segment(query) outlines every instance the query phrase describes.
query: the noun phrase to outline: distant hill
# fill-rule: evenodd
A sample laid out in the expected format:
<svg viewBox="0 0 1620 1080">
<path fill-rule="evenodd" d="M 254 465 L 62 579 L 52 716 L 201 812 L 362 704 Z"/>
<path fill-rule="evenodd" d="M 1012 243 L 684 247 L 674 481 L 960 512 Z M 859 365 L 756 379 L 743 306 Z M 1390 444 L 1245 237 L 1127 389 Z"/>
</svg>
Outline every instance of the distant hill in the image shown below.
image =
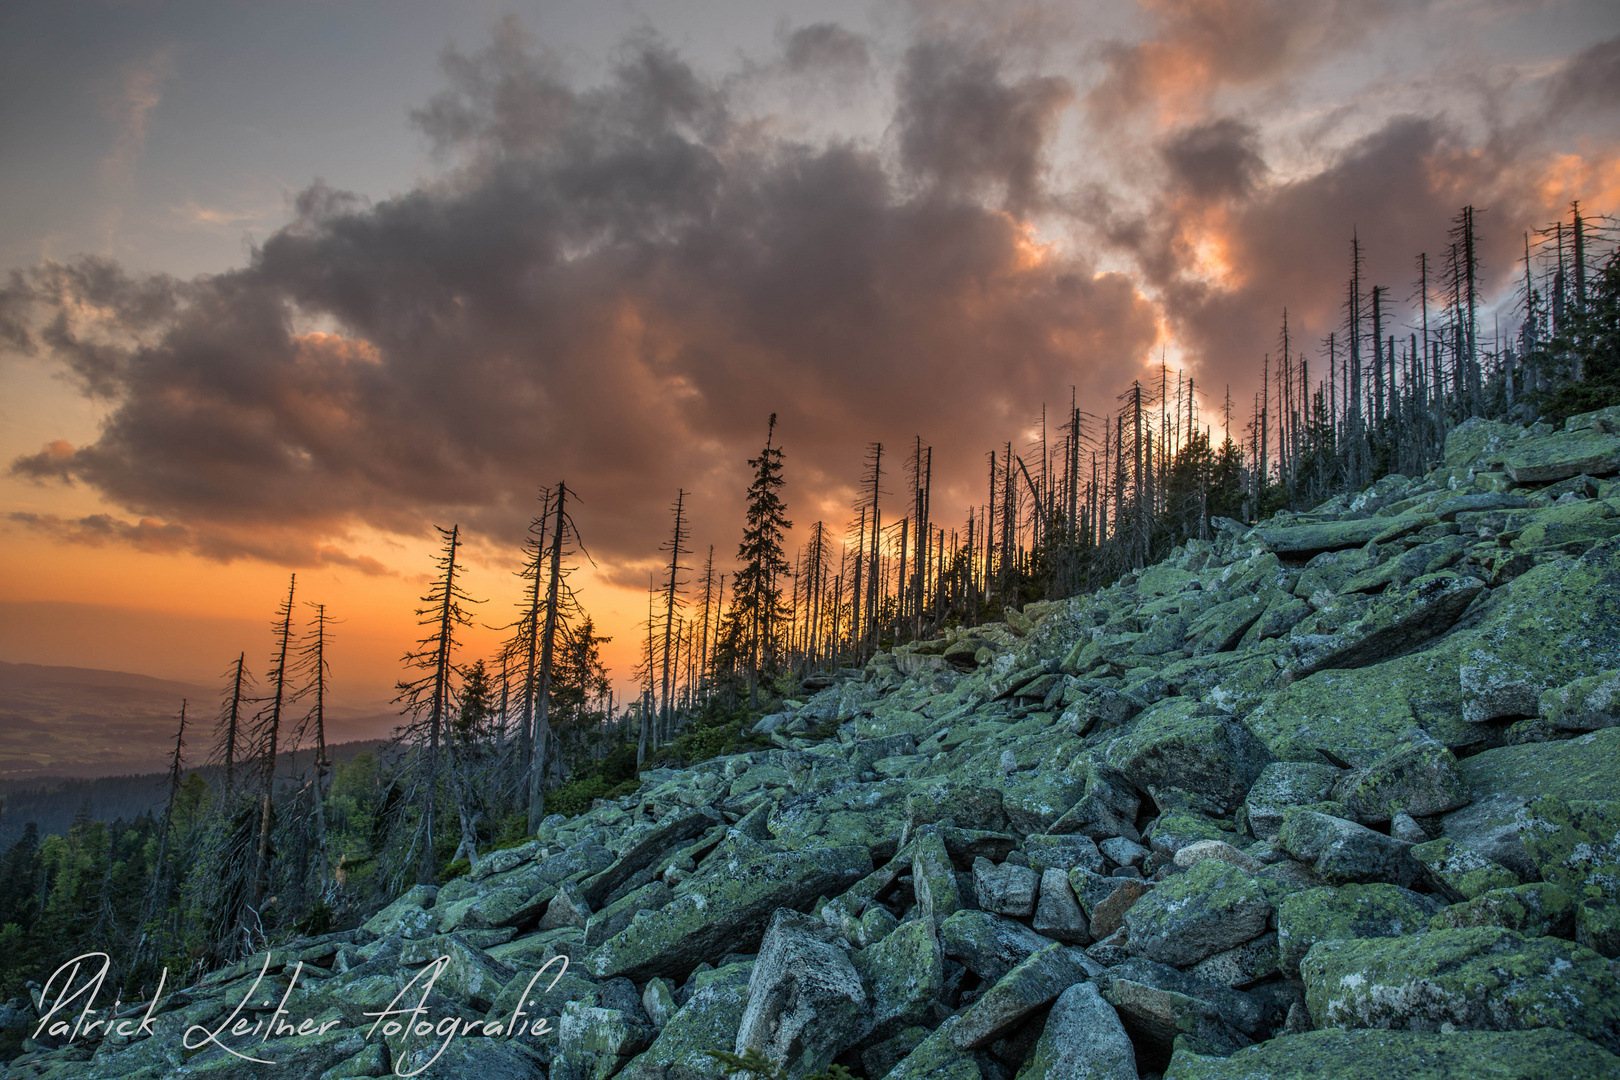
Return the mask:
<svg viewBox="0 0 1620 1080">
<path fill-rule="evenodd" d="M 211 729 L 218 707 L 221 689 L 138 674 L 85 668 L 0 662 L 0 781 L 50 777 L 101 777 L 162 771 L 166 766 L 181 700 L 188 699 L 198 735 L 187 739 L 196 755 L 207 742 L 201 733 Z M 366 709 L 336 709 L 328 711 L 328 738 L 350 740 L 386 736 L 398 717 L 374 707 Z"/>
<path fill-rule="evenodd" d="M 161 812 L 167 792 L 167 770 L 142 773 L 90 778 L 58 777 L 0 780 L 0 852 L 4 851 L 20 837 L 27 822 L 37 823 L 41 836 L 66 832 L 79 808 L 87 807 L 91 818 L 101 820 L 130 819 L 144 812 Z M 329 754 L 335 763 L 345 763 L 364 751 L 381 749 L 381 740 L 358 740 L 329 746 Z M 309 767 L 313 755 L 307 750 L 278 755 L 278 783 Z M 212 781 L 218 779 L 220 768 L 206 765 L 199 770 Z"/>
</svg>

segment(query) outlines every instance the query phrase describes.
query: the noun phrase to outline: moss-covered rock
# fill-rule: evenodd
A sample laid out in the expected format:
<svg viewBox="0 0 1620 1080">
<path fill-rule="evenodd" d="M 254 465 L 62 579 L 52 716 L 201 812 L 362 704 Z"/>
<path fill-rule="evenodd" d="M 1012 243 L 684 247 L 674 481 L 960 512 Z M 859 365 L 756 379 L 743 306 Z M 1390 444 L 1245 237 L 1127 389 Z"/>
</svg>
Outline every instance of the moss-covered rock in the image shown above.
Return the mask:
<svg viewBox="0 0 1620 1080">
<path fill-rule="evenodd" d="M 1009 918 L 975 910 L 963 910 L 955 913 L 940 924 L 938 938 L 943 953 L 989 983 L 994 983 L 1032 954 L 1052 944 L 1051 940 L 1043 937 L 1022 924 Z"/>
<path fill-rule="evenodd" d="M 1565 1080 L 1606 1080 L 1620 1073 L 1620 1059 L 1586 1039 L 1565 1031 L 1485 1032 L 1438 1033 L 1407 1031 L 1329 1029 L 1282 1036 L 1238 1051 L 1227 1057 L 1203 1056 L 1179 1049 L 1164 1075 L 1164 1080 L 1397 1080 L 1525 1080 L 1555 1077 Z"/>
<path fill-rule="evenodd" d="M 1321 880 L 1335 884 L 1382 881 L 1404 886 L 1412 884 L 1420 873 L 1410 854 L 1410 845 L 1351 821 L 1303 807 L 1288 809 L 1276 842 L 1294 858 L 1309 865 Z"/>
<path fill-rule="evenodd" d="M 932 920 L 918 919 L 905 924 L 887 935 L 879 942 L 853 955 L 852 961 L 868 991 L 871 1004 L 871 1039 L 885 1039 L 905 1028 L 926 1022 L 942 992 L 944 979 L 943 954 Z"/>
<path fill-rule="evenodd" d="M 1248 537 L 1264 545 L 1269 551 L 1296 557 L 1314 555 L 1322 552 L 1361 547 L 1382 533 L 1389 524 L 1389 520 L 1370 517 L 1359 519 L 1343 519 L 1303 524 L 1262 525 L 1251 531 Z"/>
<path fill-rule="evenodd" d="M 1445 1023 L 1466 1030 L 1510 1031 L 1549 1028 L 1571 1031 L 1614 1051 L 1620 1048 L 1620 984 L 1606 959 L 1584 947 L 1554 938 L 1528 938 L 1508 930 L 1480 928 L 1461 930 L 1436 930 L 1415 937 L 1371 940 L 1329 940 L 1316 943 L 1300 964 L 1310 1014 L 1317 1027 L 1380 1028 L 1435 1032 Z"/>
<path fill-rule="evenodd" d="M 1597 675 L 1582 678 L 1543 693 L 1538 702 L 1538 714 L 1558 729 L 1573 731 L 1591 731 L 1620 725 L 1620 670 L 1610 670 Z"/>
<path fill-rule="evenodd" d="M 799 849 L 834 845 L 867 847 L 875 861 L 884 862 L 895 853 L 905 829 L 908 811 L 907 800 L 915 786 L 913 781 L 892 779 L 877 782 L 852 784 L 806 798 L 784 800 L 770 815 L 768 829 L 773 839 L 785 847 Z"/>
<path fill-rule="evenodd" d="M 416 885 L 364 922 L 363 929 L 382 938 L 396 933 L 408 939 L 428 937 L 437 929 L 438 917 L 428 911 L 433 905 L 438 891 L 437 887 L 429 885 Z"/>
<path fill-rule="evenodd" d="M 1447 433 L 1443 453 L 1443 461 L 1446 466 L 1458 468 L 1479 464 L 1488 465 L 1502 460 L 1505 451 L 1516 444 L 1525 431 L 1517 425 L 1475 417 L 1466 420 Z"/>
<path fill-rule="evenodd" d="M 870 1030 L 870 1011 L 865 986 L 833 930 L 816 918 L 787 908 L 774 911 L 751 973 L 747 1005 L 737 1031 L 735 1049 L 740 1055 L 756 1050 L 794 1077 L 824 1070 L 840 1051 Z"/>
<path fill-rule="evenodd" d="M 1175 808 L 1164 811 L 1150 826 L 1144 839 L 1155 851 L 1172 856 L 1187 846 L 1204 841 L 1233 841 L 1236 834 L 1222 820 L 1189 809 Z"/>
<path fill-rule="evenodd" d="M 972 1053 L 958 1048 L 950 1036 L 960 1017 L 954 1016 L 949 1018 L 937 1028 L 887 1074 L 885 1080 L 981 1080 L 982 1074 Z"/>
<path fill-rule="evenodd" d="M 1033 1053 L 1017 1074 L 1017 1080 L 1067 1080 L 1078 1077 L 1094 1080 L 1136 1080 L 1137 1071 L 1134 1047 L 1116 1012 L 1102 997 L 1093 983 L 1081 982 L 1066 989 L 1058 998 L 1047 1018 Z"/>
<path fill-rule="evenodd" d="M 1575 938 L 1581 944 L 1611 959 L 1620 958 L 1620 901 L 1605 897 L 1589 897 L 1578 904 L 1575 911 Z"/>
<path fill-rule="evenodd" d="M 1425 737 L 1401 745 L 1382 755 L 1374 762 L 1343 778 L 1334 790 L 1334 797 L 1345 804 L 1362 822 L 1386 822 L 1402 811 L 1414 816 L 1431 816 L 1459 808 L 1471 800 L 1453 753 L 1437 740 Z"/>
<path fill-rule="evenodd" d="M 652 1029 L 621 1010 L 589 1006 L 570 1001 L 563 1008 L 557 1028 L 557 1054 L 549 1074 L 550 1080 L 605 1080 L 617 1072 L 636 1054 L 645 1049 L 652 1036 Z"/>
<path fill-rule="evenodd" d="M 1172 699 L 1139 716 L 1130 732 L 1109 745 L 1105 758 L 1140 790 L 1159 793 L 1179 793 L 1187 797 L 1193 807 L 1210 813 L 1228 814 L 1235 810 L 1256 778 L 1272 758 L 1266 748 L 1241 721 L 1216 713 L 1188 699 Z"/>
<path fill-rule="evenodd" d="M 1237 867 L 1211 858 L 1161 883 L 1125 913 L 1132 954 L 1177 967 L 1190 965 L 1263 934 L 1273 911 L 1266 895 L 1252 877 Z"/>
<path fill-rule="evenodd" d="M 1293 642 L 1300 653 L 1294 669 L 1303 675 L 1329 669 L 1364 667 L 1411 649 L 1450 628 L 1487 585 L 1481 579 L 1447 570 L 1422 575 L 1379 596 L 1362 618 L 1335 633 L 1324 635 L 1293 635 Z"/>
<path fill-rule="evenodd" d="M 1591 427 L 1577 430 L 1517 440 L 1504 456 L 1505 469 L 1516 483 L 1547 483 L 1579 475 L 1608 476 L 1620 470 L 1620 439 Z"/>
<path fill-rule="evenodd" d="M 1425 732 L 1411 703 L 1412 682 L 1382 664 L 1351 671 L 1323 671 L 1292 683 L 1255 708 L 1244 720 L 1276 759 L 1322 764 L 1324 750 L 1335 759 L 1357 766 L 1366 765 Z M 1453 685 L 1456 677 L 1453 669 L 1448 679 Z"/>
<path fill-rule="evenodd" d="M 819 896 L 837 894 L 872 870 L 868 849 L 830 846 L 809 851 L 767 852 L 731 859 L 712 871 L 682 883 L 673 902 L 659 910 L 643 915 L 599 947 L 593 957 L 593 973 L 603 978 L 621 975 L 640 980 L 656 975 L 682 977 L 706 957 L 753 948 L 763 935 L 768 917 L 779 907 L 801 908 Z"/>
<path fill-rule="evenodd" d="M 707 1051 L 733 1051 L 738 1028 L 747 1003 L 747 991 L 752 964 L 734 963 L 708 973 L 708 977 L 666 1024 L 646 1051 L 633 1059 L 618 1076 L 625 1080 L 711 1080 L 716 1074 L 716 1063 Z"/>
<path fill-rule="evenodd" d="M 1528 879 L 1540 873 L 1521 843 L 1518 822 L 1519 812 L 1538 797 L 1549 796 L 1571 801 L 1620 799 L 1620 729 L 1607 729 L 1564 741 L 1531 743 L 1488 750 L 1462 760 L 1459 765 L 1473 797 L 1473 804 L 1443 817 L 1443 833 Z"/>
<path fill-rule="evenodd" d="M 1412 857 L 1423 865 L 1429 876 L 1452 900 L 1470 900 L 1492 890 L 1512 888 L 1520 883 L 1517 875 L 1507 868 L 1486 858 L 1473 849 L 1465 847 L 1446 836 L 1414 847 L 1410 850 Z"/>
<path fill-rule="evenodd" d="M 1245 801 L 1245 812 L 1251 833 L 1261 839 L 1272 839 L 1281 827 L 1286 809 L 1326 801 L 1340 775 L 1340 769 L 1320 762 L 1278 761 L 1266 766 L 1248 792 Z"/>
<path fill-rule="evenodd" d="M 1282 898 L 1277 912 L 1279 967 L 1287 977 L 1298 978 L 1300 961 L 1318 941 L 1399 937 L 1424 931 L 1429 925 L 1435 904 L 1419 894 L 1390 884 L 1372 883 L 1306 889 Z"/>
<path fill-rule="evenodd" d="M 1573 934 L 1574 906 L 1569 896 L 1555 885 L 1542 882 L 1534 882 L 1512 887 L 1489 890 L 1465 902 L 1452 904 L 1437 912 L 1430 923 L 1434 929 L 1462 929 L 1474 927 L 1498 927 L 1518 932 L 1528 937 L 1550 936 L 1569 937 Z"/>
<path fill-rule="evenodd" d="M 983 1048 L 1010 1031 L 1032 1014 L 1052 1002 L 1065 990 L 1088 977 L 1087 962 L 1080 950 L 1054 943 L 1030 955 L 999 979 L 964 1012 L 952 1033 L 952 1040 L 962 1049 Z"/>
<path fill-rule="evenodd" d="M 1555 884 L 1576 900 L 1590 898 L 1620 899 L 1620 800 L 1567 800 L 1544 796 L 1529 803 L 1516 819 L 1521 842 L 1543 880 Z"/>
</svg>

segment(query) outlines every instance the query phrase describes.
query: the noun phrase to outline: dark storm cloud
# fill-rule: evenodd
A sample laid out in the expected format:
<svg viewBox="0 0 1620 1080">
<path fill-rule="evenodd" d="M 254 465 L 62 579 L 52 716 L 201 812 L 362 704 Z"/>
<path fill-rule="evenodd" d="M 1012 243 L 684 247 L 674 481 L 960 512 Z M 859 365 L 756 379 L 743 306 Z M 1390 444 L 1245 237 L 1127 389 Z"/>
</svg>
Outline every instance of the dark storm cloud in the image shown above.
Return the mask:
<svg viewBox="0 0 1620 1080">
<path fill-rule="evenodd" d="M 171 544 L 215 558 L 256 557 L 297 565 L 341 560 L 341 538 L 360 525 L 416 535 L 452 518 L 505 545 L 522 533 L 538 485 L 564 478 L 585 500 L 578 517 L 598 562 L 633 585 L 662 535 L 673 490 L 695 491 L 699 543 L 715 540 L 723 557 L 736 533 L 745 459 L 758 451 L 768 413 L 779 412 L 796 521 L 807 524 L 854 479 L 865 442 L 922 436 L 941 443 L 939 473 L 976 462 L 980 430 L 993 443 L 1029 421 L 1043 399 L 1068 388 L 1110 393 L 1116 372 L 1143 357 L 1155 335 L 1154 314 L 1126 279 L 1036 246 L 1025 223 L 972 197 L 998 186 L 1011 206 L 1038 196 L 1042 142 L 1067 86 L 1054 79 L 1005 80 L 991 62 L 939 45 L 914 51 L 902 80 L 900 124 L 908 177 L 894 177 L 874 150 L 773 141 L 732 120 L 727 97 L 656 40 L 631 43 L 607 84 L 579 91 L 508 22 L 483 53 L 445 55 L 448 89 L 412 116 L 449 166 L 443 179 L 373 205 L 317 184 L 298 197 L 295 219 L 256 250 L 244 268 L 187 282 L 130 275 L 100 260 L 42 266 L 9 286 L 4 311 L 30 304 L 30 340 L 62 357 L 85 386 L 115 403 L 96 441 L 80 448 L 57 444 L 12 463 L 16 476 L 86 483 L 145 524 L 35 519 L 22 523 L 71 540 Z"/>
<path fill-rule="evenodd" d="M 1160 152 L 1169 168 L 1173 180 L 1195 195 L 1204 198 L 1245 196 L 1265 173 L 1266 165 L 1258 150 L 1259 132 L 1255 127 L 1232 118 L 1221 118 L 1208 123 L 1180 130 L 1162 144 Z"/>
<path fill-rule="evenodd" d="M 788 70 L 797 73 L 812 71 L 838 71 L 846 73 L 865 72 L 871 64 L 870 52 L 864 39 L 835 23 L 823 22 L 795 29 L 787 35 L 783 45 L 783 62 Z"/>
<path fill-rule="evenodd" d="M 907 169 L 952 193 L 1003 192 L 1007 207 L 1015 213 L 1026 212 L 1040 204 L 1044 151 L 1060 111 L 1074 96 L 1069 82 L 1054 76 L 1031 76 L 1011 84 L 1006 81 L 995 56 L 948 39 L 918 43 L 909 50 L 901 77 L 899 114 L 901 158 Z"/>
<path fill-rule="evenodd" d="M 1550 119 L 1565 119 L 1572 111 L 1595 105 L 1612 113 L 1616 102 L 1620 100 L 1620 35 L 1593 46 L 1576 55 L 1553 77 L 1549 85 L 1547 114 Z"/>
</svg>

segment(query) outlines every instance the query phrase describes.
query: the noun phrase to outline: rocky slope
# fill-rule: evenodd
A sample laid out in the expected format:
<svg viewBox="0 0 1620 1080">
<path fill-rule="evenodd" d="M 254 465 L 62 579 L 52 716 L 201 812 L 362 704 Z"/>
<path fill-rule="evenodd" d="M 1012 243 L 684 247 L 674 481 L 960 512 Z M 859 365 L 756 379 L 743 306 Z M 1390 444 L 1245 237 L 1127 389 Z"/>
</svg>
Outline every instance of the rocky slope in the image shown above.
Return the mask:
<svg viewBox="0 0 1620 1080">
<path fill-rule="evenodd" d="M 687 1080 L 721 1075 L 708 1050 L 759 1051 L 797 1078 L 840 1064 L 873 1080 L 1307 1077 L 1614 1077 L 1620 1069 L 1620 480 L 1620 409 L 1572 418 L 1560 432 L 1470 421 L 1448 438 L 1445 465 L 1422 478 L 1387 477 L 1364 492 L 1248 528 L 1222 520 L 1215 543 L 1194 542 L 1099 594 L 1030 606 L 1007 620 L 894 651 L 760 723 L 777 747 L 645 775 L 638 795 L 545 824 L 530 844 L 485 855 L 464 879 L 410 891 L 358 930 L 288 944 L 165 997 L 148 1036 L 44 1040 L 10 1067 L 16 1077 L 451 1076 Z M 373 1012 L 414 1007 L 435 971 L 429 1017 L 463 1016 L 459 1030 L 371 1031 Z M 279 1002 L 287 1017 L 329 1023 L 326 1032 L 259 1039 Z M 218 1041 L 272 1064 L 253 1063 L 185 1031 L 232 1021 Z"/>
</svg>

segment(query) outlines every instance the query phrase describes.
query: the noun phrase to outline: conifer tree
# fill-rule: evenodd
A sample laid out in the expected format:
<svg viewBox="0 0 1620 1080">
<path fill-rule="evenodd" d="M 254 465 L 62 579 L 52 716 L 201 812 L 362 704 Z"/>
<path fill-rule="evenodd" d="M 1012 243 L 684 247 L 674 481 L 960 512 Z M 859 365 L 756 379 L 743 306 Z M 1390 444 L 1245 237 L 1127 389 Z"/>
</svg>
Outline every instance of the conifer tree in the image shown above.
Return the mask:
<svg viewBox="0 0 1620 1080">
<path fill-rule="evenodd" d="M 767 441 L 759 457 L 747 462 L 756 471 L 747 492 L 746 526 L 737 556 L 743 564 L 734 577 L 731 614 L 743 642 L 742 657 L 747 663 L 751 703 L 757 703 L 758 683 L 762 674 L 775 672 L 778 622 L 786 616 L 781 601 L 782 591 L 778 579 L 790 570 L 783 551 L 784 533 L 793 526 L 785 517 L 785 506 L 780 496 L 783 451 L 773 443 L 776 413 L 770 414 Z"/>
</svg>

